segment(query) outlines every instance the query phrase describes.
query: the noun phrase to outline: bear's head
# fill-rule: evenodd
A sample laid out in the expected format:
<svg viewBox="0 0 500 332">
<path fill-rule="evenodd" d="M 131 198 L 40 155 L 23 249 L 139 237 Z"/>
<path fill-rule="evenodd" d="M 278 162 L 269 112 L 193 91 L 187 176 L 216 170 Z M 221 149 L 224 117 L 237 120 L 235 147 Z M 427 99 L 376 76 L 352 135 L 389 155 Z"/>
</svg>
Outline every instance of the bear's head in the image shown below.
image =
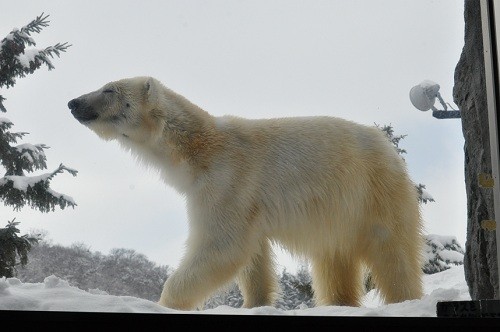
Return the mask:
<svg viewBox="0 0 500 332">
<path fill-rule="evenodd" d="M 69 101 L 68 105 L 73 115 L 78 121 L 91 129 L 102 138 L 108 140 L 119 138 L 128 138 L 140 143 L 159 136 L 163 132 L 165 115 L 161 109 L 160 104 L 162 86 L 160 82 L 150 77 L 134 77 L 111 82 L 96 90 Z"/>
</svg>

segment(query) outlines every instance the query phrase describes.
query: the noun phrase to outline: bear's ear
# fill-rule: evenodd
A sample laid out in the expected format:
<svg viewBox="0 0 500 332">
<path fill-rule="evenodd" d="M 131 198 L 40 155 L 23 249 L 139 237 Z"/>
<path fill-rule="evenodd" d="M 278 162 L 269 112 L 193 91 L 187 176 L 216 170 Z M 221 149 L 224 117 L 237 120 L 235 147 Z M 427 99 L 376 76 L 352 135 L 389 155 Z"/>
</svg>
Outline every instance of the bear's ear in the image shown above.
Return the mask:
<svg viewBox="0 0 500 332">
<path fill-rule="evenodd" d="M 156 105 L 158 101 L 159 95 L 159 91 L 158 82 L 153 78 L 149 77 L 146 81 L 144 85 L 145 96 L 148 103 L 152 105 Z"/>
</svg>

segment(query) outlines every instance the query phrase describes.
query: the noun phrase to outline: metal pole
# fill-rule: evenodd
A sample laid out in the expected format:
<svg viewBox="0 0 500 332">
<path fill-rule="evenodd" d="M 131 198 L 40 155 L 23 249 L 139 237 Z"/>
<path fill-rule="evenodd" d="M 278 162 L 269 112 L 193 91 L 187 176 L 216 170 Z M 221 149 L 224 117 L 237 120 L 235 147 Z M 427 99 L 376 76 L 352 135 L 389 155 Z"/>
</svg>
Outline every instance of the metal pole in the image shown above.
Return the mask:
<svg viewBox="0 0 500 332">
<path fill-rule="evenodd" d="M 461 115 L 460 111 L 452 111 L 435 110 L 432 114 L 434 118 L 441 119 L 460 118 L 461 116 Z"/>
</svg>

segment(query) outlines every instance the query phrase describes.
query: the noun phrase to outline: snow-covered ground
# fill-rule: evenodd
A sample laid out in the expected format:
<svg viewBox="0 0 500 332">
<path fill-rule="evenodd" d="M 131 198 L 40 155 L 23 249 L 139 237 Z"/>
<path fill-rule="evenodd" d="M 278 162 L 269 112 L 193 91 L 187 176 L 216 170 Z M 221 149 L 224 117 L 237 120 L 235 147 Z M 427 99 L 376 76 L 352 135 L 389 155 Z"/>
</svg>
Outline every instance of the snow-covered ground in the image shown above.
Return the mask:
<svg viewBox="0 0 500 332">
<path fill-rule="evenodd" d="M 22 283 L 18 278 L 0 278 L 0 310 L 58 311 L 89 312 L 153 313 L 182 313 L 176 310 L 165 308 L 151 301 L 127 296 L 113 296 L 99 290 L 85 291 L 69 285 L 67 281 L 58 278 L 54 276 L 48 276 L 43 283 Z M 463 266 L 459 265 L 438 273 L 424 276 L 424 290 L 425 294 L 421 300 L 406 301 L 402 303 L 385 305 L 381 303 L 376 291 L 372 290 L 365 296 L 362 307 L 325 306 L 284 311 L 271 307 L 263 307 L 247 309 L 225 306 L 194 312 L 198 314 L 252 315 L 337 316 L 380 316 L 403 317 L 436 317 L 436 306 L 439 301 L 466 301 L 470 299 L 464 276 Z"/>
<path fill-rule="evenodd" d="M 441 301 L 469 301 L 470 298 L 464 277 L 463 265 L 452 267 L 448 270 L 425 276 L 424 281 L 425 294 L 422 299 L 387 305 L 381 304 L 375 290 L 366 294 L 363 304 L 360 308 L 333 306 L 326 306 L 283 311 L 272 307 L 262 307 L 250 309 L 235 308 L 223 306 L 208 310 L 183 312 L 166 308 L 147 300 L 126 296 L 113 296 L 98 290 L 85 291 L 71 286 L 66 281 L 53 276 L 47 277 L 43 283 L 23 283 L 17 278 L 0 279 L 0 325 L 5 326 L 15 326 L 19 330 L 36 330 L 40 327 L 51 330 L 74 331 L 105 330 L 121 328 L 128 331 L 160 330 L 191 330 L 212 329 L 233 331 L 242 330 L 294 330 L 307 331 L 328 329 L 336 331 L 365 330 L 373 331 L 382 330 L 425 331 L 433 330 L 444 331 L 500 331 L 500 318 L 437 318 L 437 304 Z"/>
</svg>

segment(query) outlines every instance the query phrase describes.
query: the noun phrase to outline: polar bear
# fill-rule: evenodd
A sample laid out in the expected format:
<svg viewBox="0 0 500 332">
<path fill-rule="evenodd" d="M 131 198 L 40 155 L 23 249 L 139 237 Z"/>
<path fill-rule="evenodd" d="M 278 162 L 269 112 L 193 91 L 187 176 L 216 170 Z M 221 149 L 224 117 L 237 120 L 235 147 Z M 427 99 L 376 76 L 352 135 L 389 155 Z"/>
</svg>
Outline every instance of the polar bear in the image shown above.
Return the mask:
<svg viewBox="0 0 500 332">
<path fill-rule="evenodd" d="M 317 305 L 336 305 L 359 306 L 363 293 L 363 271 L 369 268 L 374 283 L 386 304 L 420 298 L 422 294 L 422 222 L 416 187 L 410 179 L 404 162 L 381 130 L 335 117 L 317 116 L 262 119 L 248 119 L 232 116 L 215 117 L 150 77 L 135 77 L 108 83 L 101 88 L 72 100 L 68 104 L 74 117 L 105 140 L 116 140 L 147 164 L 156 167 L 164 180 L 186 198 L 189 227 L 185 253 L 177 269 L 165 282 L 159 303 L 167 307 L 184 310 L 193 310 L 222 286 L 236 279 L 244 297 L 244 307 L 271 306 L 278 293 L 276 272 L 271 244 L 279 244 L 293 255 L 310 260 L 314 296 Z"/>
</svg>

